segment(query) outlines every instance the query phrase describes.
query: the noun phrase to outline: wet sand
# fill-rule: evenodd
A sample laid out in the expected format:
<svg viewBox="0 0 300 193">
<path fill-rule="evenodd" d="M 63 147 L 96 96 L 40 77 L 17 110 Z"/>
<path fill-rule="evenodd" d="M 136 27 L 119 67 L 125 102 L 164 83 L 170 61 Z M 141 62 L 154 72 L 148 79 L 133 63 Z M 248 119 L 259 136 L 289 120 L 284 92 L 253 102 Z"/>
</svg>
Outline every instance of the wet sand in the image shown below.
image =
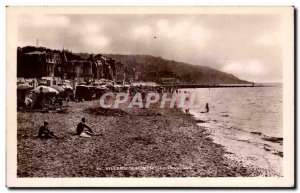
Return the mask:
<svg viewBox="0 0 300 193">
<path fill-rule="evenodd" d="M 213 142 L 205 128 L 197 125 L 197 121 L 190 115 L 186 115 L 177 109 L 140 109 L 110 110 L 100 109 L 97 100 L 79 103 L 70 103 L 67 111 L 61 113 L 51 112 L 47 113 L 35 112 L 18 112 L 18 137 L 18 164 L 17 173 L 18 177 L 204 177 L 245 176 L 269 176 L 268 172 L 258 167 L 248 166 L 239 161 L 231 160 L 224 155 L 227 153 L 224 147 Z M 83 138 L 75 135 L 75 128 L 82 117 L 86 117 L 87 123 L 94 131 L 104 134 L 90 138 Z M 39 128 L 46 119 L 49 123 L 49 129 L 61 138 L 44 140 L 36 138 Z"/>
</svg>

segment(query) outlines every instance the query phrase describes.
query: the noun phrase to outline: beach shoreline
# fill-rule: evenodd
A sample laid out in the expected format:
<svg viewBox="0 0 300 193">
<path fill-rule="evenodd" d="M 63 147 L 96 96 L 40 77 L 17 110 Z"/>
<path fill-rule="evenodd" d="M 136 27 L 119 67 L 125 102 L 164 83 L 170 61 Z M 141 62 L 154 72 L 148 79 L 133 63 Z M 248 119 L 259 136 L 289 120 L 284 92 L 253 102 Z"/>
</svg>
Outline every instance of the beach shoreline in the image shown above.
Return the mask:
<svg viewBox="0 0 300 193">
<path fill-rule="evenodd" d="M 142 109 L 110 110 L 100 109 L 98 101 L 88 101 L 80 103 L 71 102 L 66 112 L 59 113 L 55 112 L 44 113 L 40 112 L 17 112 L 18 125 L 17 172 L 17 177 L 212 177 L 267 176 L 273 175 L 258 166 L 248 166 L 239 161 L 228 158 L 225 154 L 230 154 L 222 145 L 215 143 L 205 128 L 198 125 L 198 121 L 191 115 L 186 115 L 179 109 Z M 97 132 L 103 133 L 103 135 L 90 138 L 83 138 L 75 135 L 75 129 L 82 116 L 86 118 L 88 125 Z M 46 119 L 49 123 L 49 128 L 61 138 L 44 140 L 36 138 L 38 129 Z"/>
</svg>

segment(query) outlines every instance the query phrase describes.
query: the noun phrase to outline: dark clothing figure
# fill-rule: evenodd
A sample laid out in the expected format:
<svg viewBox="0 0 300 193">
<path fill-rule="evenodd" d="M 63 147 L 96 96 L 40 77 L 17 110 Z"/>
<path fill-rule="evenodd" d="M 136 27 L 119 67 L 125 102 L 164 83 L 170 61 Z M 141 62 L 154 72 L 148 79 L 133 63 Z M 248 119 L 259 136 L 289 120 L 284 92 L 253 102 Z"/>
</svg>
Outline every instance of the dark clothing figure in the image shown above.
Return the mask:
<svg viewBox="0 0 300 193">
<path fill-rule="evenodd" d="M 38 137 L 41 138 L 49 139 L 51 138 L 55 138 L 58 137 L 54 135 L 54 132 L 51 132 L 48 128 L 48 124 L 43 123 L 45 124 L 44 125 L 40 127 L 38 134 Z"/>
<path fill-rule="evenodd" d="M 84 130 L 84 128 L 86 128 L 92 133 L 94 133 L 91 128 L 87 126 L 84 122 L 80 122 L 77 126 L 76 132 L 77 130 L 77 135 L 80 135 Z"/>
<path fill-rule="evenodd" d="M 189 109 L 185 109 L 186 114 L 190 114 L 190 110 Z"/>
<path fill-rule="evenodd" d="M 206 104 L 206 111 L 208 114 L 209 110 L 209 106 L 207 102 Z"/>
<path fill-rule="evenodd" d="M 41 91 L 39 94 L 39 97 L 41 101 L 42 103 L 44 99 L 44 92 Z"/>
<path fill-rule="evenodd" d="M 43 90 L 42 92 L 42 87 L 40 90 L 40 93 L 38 93 L 37 97 L 34 103 L 34 106 L 31 108 L 36 109 L 43 109 L 44 105 L 44 100 L 45 96 Z"/>
<path fill-rule="evenodd" d="M 81 136 L 79 137 L 84 137 L 88 138 L 92 136 L 103 135 L 100 133 L 96 133 L 89 127 L 85 124 L 85 118 L 82 118 L 80 123 L 77 126 L 76 131 L 77 135 Z M 88 131 L 84 131 L 85 127 Z"/>
</svg>

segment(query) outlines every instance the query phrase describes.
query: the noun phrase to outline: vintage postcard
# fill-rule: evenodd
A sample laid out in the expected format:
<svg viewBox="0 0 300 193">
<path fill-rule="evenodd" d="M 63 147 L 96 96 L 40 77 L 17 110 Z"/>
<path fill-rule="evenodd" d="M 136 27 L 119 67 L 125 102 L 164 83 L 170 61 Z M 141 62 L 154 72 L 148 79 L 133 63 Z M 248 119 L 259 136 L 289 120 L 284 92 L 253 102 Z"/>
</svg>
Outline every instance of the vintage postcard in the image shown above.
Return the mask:
<svg viewBox="0 0 300 193">
<path fill-rule="evenodd" d="M 7 16 L 7 129 L 7 187 L 294 187 L 295 164 L 294 145 L 294 7 L 102 7 L 18 7 L 8 6 L 6 10 Z"/>
</svg>

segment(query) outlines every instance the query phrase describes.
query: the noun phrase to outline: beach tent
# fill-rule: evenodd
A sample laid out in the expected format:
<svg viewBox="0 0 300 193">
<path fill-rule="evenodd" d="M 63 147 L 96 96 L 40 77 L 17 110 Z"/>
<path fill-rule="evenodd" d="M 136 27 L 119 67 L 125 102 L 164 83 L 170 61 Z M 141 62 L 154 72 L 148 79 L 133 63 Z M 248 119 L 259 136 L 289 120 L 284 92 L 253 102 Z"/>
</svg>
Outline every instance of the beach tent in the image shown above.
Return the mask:
<svg viewBox="0 0 300 193">
<path fill-rule="evenodd" d="M 54 85 L 53 85 L 49 87 L 52 88 L 59 92 L 60 93 L 62 93 L 66 90 L 60 86 Z"/>
<path fill-rule="evenodd" d="M 96 86 L 95 89 L 97 99 L 99 97 L 100 97 L 105 93 L 109 91 L 109 90 L 106 86 L 102 85 L 100 86 Z"/>
<path fill-rule="evenodd" d="M 73 87 L 71 85 L 67 84 L 58 84 L 56 85 L 62 88 L 66 91 L 67 90 L 73 90 Z"/>
<path fill-rule="evenodd" d="M 34 89 L 33 100 L 33 101 L 30 108 L 35 109 L 50 109 L 55 108 L 55 97 L 60 93 L 54 89 L 50 87 L 44 86 L 39 86 Z M 41 95 L 40 90 L 42 87 L 42 91 L 44 94 L 44 96 L 42 98 Z"/>
<path fill-rule="evenodd" d="M 19 84 L 17 87 L 17 106 L 19 107 L 23 107 L 25 105 L 25 101 L 26 95 L 29 90 L 33 89 L 33 87 L 27 84 Z"/>
<path fill-rule="evenodd" d="M 58 86 L 64 89 L 65 90 L 64 93 L 63 92 L 65 98 L 68 98 L 72 100 L 74 99 L 74 95 L 72 86 L 68 84 L 59 84 L 56 86 Z"/>
<path fill-rule="evenodd" d="M 124 88 L 126 88 L 124 86 L 119 84 L 115 84 L 114 87 L 114 91 L 117 92 L 121 92 L 125 90 Z"/>
<path fill-rule="evenodd" d="M 71 85 L 67 84 L 66 84 L 64 89 L 67 90 L 73 90 L 73 87 Z"/>
<path fill-rule="evenodd" d="M 59 92 L 53 88 L 46 86 L 39 86 L 37 87 L 33 90 L 37 93 L 40 93 L 40 89 L 42 88 L 42 92 L 45 93 L 50 93 L 59 94 Z"/>
<path fill-rule="evenodd" d="M 87 89 L 88 88 L 90 93 L 92 97 L 92 99 L 96 98 L 96 90 L 95 92 L 96 88 L 96 87 L 91 85 L 87 85 Z"/>
<path fill-rule="evenodd" d="M 55 107 L 55 99 L 57 96 L 58 91 L 54 92 L 45 92 L 43 98 L 40 97 L 40 93 L 39 93 L 35 91 L 32 96 L 32 102 L 30 108 L 33 109 L 54 109 Z"/>
<path fill-rule="evenodd" d="M 75 98 L 79 100 L 80 101 L 82 101 L 83 98 L 86 102 L 87 101 L 91 100 L 96 97 L 95 91 L 93 86 L 79 85 L 77 87 L 76 85 L 75 94 Z"/>
<path fill-rule="evenodd" d="M 55 85 L 51 85 L 53 86 L 49 86 L 59 92 L 58 96 L 55 101 L 56 104 L 57 102 L 60 106 L 63 105 L 63 102 L 61 101 L 66 100 L 65 88 L 64 90 L 62 87 Z"/>
<path fill-rule="evenodd" d="M 17 86 L 17 90 L 28 90 L 34 88 L 30 85 L 26 84 L 20 84 Z"/>
</svg>

